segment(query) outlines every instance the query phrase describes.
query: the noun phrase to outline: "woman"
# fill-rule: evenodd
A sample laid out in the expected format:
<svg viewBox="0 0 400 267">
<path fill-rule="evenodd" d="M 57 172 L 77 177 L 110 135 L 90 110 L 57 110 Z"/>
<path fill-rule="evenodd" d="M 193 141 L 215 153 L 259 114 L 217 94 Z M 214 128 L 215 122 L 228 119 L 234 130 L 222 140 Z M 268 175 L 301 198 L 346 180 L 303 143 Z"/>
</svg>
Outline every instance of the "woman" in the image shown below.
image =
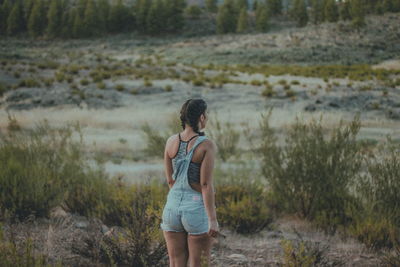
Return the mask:
<svg viewBox="0 0 400 267">
<path fill-rule="evenodd" d="M 198 130 L 205 128 L 208 118 L 206 102 L 202 99 L 189 99 L 183 105 L 180 112 L 181 123 L 183 131 L 168 138 L 165 148 L 164 156 L 165 172 L 170 190 L 168 194 L 167 201 L 163 210 L 161 227 L 166 241 L 171 266 L 178 267 L 187 265 L 188 259 L 191 267 L 199 266 L 204 256 L 210 265 L 210 255 L 213 238 L 217 237 L 219 228 L 216 216 L 214 192 L 212 177 L 216 148 L 215 143 Z"/>
</svg>

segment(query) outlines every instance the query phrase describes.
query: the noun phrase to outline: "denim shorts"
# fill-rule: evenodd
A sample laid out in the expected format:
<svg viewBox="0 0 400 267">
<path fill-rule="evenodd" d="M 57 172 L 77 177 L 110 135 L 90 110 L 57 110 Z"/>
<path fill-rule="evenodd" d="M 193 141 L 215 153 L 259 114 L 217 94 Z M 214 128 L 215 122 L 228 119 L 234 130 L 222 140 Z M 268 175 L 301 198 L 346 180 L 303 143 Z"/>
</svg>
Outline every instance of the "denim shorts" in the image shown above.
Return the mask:
<svg viewBox="0 0 400 267">
<path fill-rule="evenodd" d="M 209 230 L 208 218 L 203 201 L 201 194 L 197 195 L 194 194 L 190 196 L 190 200 L 184 200 L 183 205 L 176 205 L 176 201 L 174 201 L 174 196 L 170 195 L 166 204 L 163 210 L 161 227 L 164 231 L 181 232 L 185 231 L 189 234 L 195 235 L 207 233 Z"/>
</svg>

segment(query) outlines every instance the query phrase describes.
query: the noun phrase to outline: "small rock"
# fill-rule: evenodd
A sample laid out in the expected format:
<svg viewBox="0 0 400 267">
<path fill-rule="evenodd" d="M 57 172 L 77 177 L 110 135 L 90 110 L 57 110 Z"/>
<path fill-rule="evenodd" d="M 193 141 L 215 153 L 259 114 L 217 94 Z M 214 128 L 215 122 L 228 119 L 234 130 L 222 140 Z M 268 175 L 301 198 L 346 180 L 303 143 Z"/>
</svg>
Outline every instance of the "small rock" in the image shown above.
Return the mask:
<svg viewBox="0 0 400 267">
<path fill-rule="evenodd" d="M 88 227 L 88 223 L 83 221 L 79 222 L 78 222 L 74 225 L 78 228 L 79 228 L 83 229 Z"/>
<path fill-rule="evenodd" d="M 227 257 L 233 260 L 240 261 L 247 261 L 247 257 L 245 255 L 241 254 L 232 254 Z"/>
<path fill-rule="evenodd" d="M 103 234 L 107 233 L 110 229 L 109 230 L 109 226 L 108 228 L 107 226 L 103 224 L 101 227 L 102 231 Z"/>
</svg>

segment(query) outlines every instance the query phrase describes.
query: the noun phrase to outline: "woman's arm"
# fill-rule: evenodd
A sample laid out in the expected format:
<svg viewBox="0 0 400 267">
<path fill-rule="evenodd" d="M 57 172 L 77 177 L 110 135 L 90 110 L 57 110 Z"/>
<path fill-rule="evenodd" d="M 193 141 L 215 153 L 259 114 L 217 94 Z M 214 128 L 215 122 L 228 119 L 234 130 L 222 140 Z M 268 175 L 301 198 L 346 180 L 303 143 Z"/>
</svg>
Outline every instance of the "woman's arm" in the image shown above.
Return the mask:
<svg viewBox="0 0 400 267">
<path fill-rule="evenodd" d="M 173 136 L 169 137 L 166 143 L 164 153 L 164 168 L 167 181 L 169 188 L 171 188 L 175 182 L 172 177 L 173 171 L 172 163 L 171 159 L 168 154 L 168 150 L 171 144 L 171 141 Z"/>
<path fill-rule="evenodd" d="M 200 176 L 200 180 L 203 198 L 205 206 L 208 216 L 210 225 L 213 230 L 217 231 L 217 222 L 215 202 L 215 194 L 213 184 L 213 178 L 212 174 L 213 170 L 216 151 L 216 146 L 213 141 L 207 141 L 207 145 L 205 154 L 203 160 L 201 164 Z"/>
</svg>

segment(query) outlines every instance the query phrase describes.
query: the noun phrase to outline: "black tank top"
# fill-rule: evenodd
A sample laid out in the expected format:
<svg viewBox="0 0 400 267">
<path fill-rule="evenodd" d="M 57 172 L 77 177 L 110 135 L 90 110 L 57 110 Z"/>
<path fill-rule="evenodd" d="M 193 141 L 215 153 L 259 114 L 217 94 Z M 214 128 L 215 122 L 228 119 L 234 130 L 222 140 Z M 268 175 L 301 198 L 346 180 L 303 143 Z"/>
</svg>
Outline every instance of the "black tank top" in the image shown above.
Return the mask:
<svg viewBox="0 0 400 267">
<path fill-rule="evenodd" d="M 188 172 L 188 182 L 191 183 L 200 183 L 200 169 L 201 163 L 197 163 L 191 161 L 189 165 Z M 176 154 L 172 159 L 172 162 L 175 169 L 175 159 L 181 157 L 185 156 L 187 152 L 187 147 L 189 143 L 194 137 L 199 136 L 197 135 L 196 135 L 192 137 L 187 141 L 185 141 L 181 140 L 180 133 L 178 134 L 179 138 L 179 146 L 178 150 Z"/>
</svg>

